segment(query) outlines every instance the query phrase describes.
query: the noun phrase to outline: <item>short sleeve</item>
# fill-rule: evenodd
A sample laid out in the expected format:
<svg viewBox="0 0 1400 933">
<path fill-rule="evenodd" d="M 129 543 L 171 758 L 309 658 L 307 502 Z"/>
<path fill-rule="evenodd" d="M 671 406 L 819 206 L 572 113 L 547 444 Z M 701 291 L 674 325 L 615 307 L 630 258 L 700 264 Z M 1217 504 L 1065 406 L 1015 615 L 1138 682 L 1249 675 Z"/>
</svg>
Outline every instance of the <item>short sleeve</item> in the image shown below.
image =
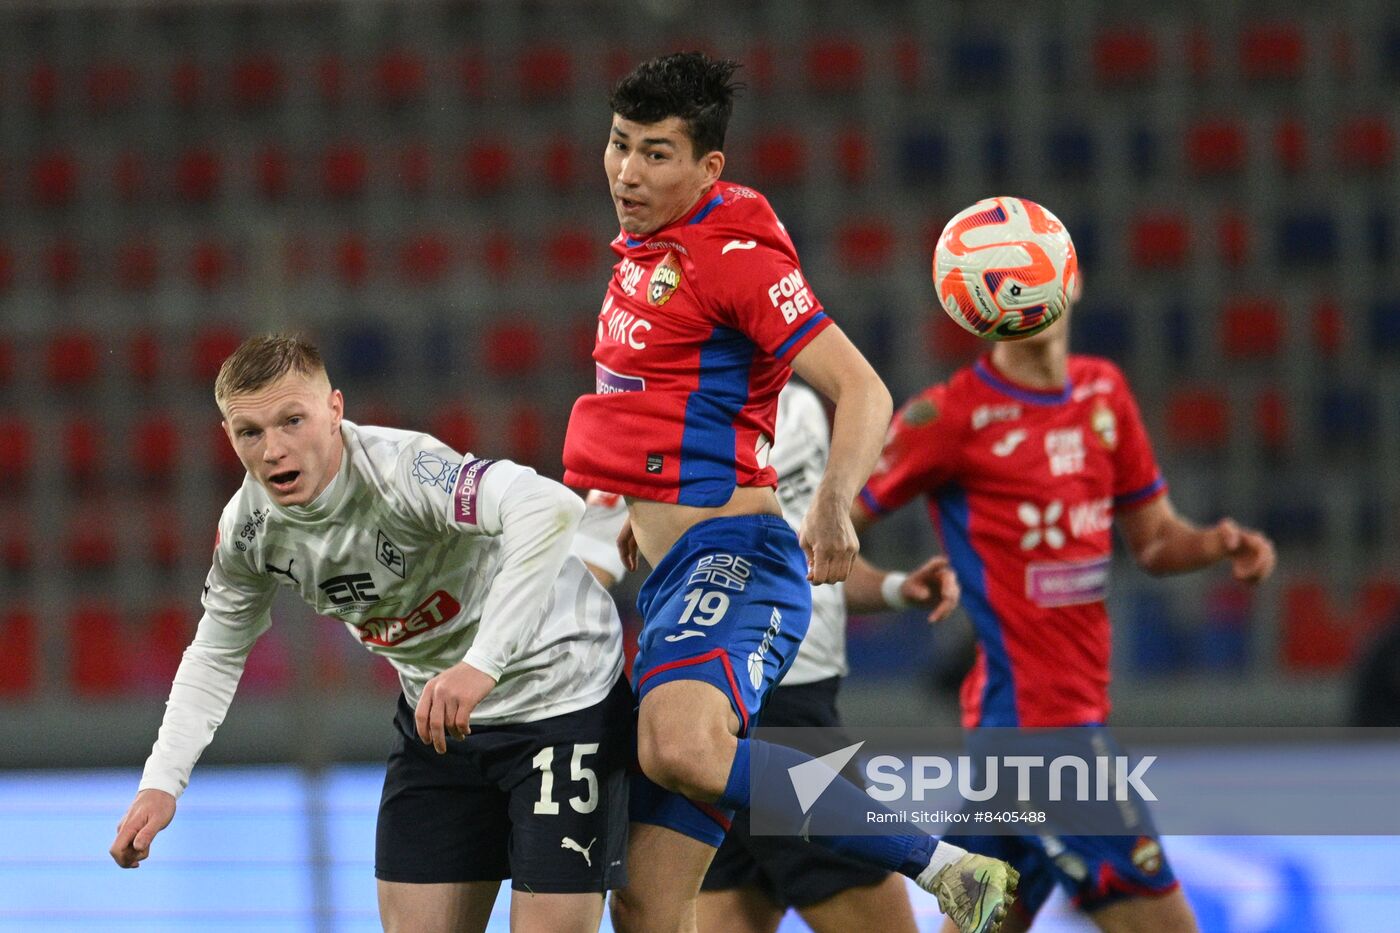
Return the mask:
<svg viewBox="0 0 1400 933">
<path fill-rule="evenodd" d="M 1151 501 L 1166 492 L 1166 484 L 1157 462 L 1137 404 L 1120 373 L 1115 373 L 1117 388 L 1114 394 L 1117 444 L 1113 451 L 1114 459 L 1114 508 L 1128 509 Z"/>
<path fill-rule="evenodd" d="M 959 430 L 944 410 L 946 393 L 941 386 L 914 397 L 900 409 L 893 418 L 883 451 L 872 474 L 858 499 L 869 514 L 878 515 L 897 510 L 912 499 L 949 482 L 955 477 L 960 439 Z"/>
<path fill-rule="evenodd" d="M 396 491 L 423 526 L 432 531 L 498 536 L 502 532 L 501 503 L 512 482 L 520 475 L 534 471 L 511 461 L 482 458 L 469 454 L 462 456 L 431 437 L 424 436 L 422 440 L 406 448 L 400 456 L 395 481 Z"/>
<path fill-rule="evenodd" d="M 712 264 L 707 271 L 706 288 L 720 316 L 775 358 L 788 362 L 824 329 L 833 323 L 814 294 L 801 269 L 794 253 L 756 238 L 746 239 L 735 237 L 714 243 Z"/>
</svg>

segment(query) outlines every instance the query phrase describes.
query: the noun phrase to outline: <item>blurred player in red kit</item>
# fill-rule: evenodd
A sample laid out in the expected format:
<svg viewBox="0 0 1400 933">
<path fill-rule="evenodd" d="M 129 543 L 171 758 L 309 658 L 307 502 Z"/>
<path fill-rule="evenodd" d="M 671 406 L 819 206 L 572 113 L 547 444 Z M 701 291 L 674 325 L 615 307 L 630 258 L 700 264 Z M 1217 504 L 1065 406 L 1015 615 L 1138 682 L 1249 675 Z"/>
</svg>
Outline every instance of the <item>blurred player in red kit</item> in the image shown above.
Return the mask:
<svg viewBox="0 0 1400 933">
<path fill-rule="evenodd" d="M 1029 339 L 996 343 L 989 354 L 906 402 L 894 418 L 882 457 L 857 502 L 852 519 L 861 531 L 918 496 L 927 496 L 929 513 L 957 575 L 977 639 L 977 659 L 961 690 L 964 727 L 1085 727 L 1085 742 L 1102 733 L 1109 711 L 1110 624 L 1104 604 L 1115 520 L 1138 566 L 1155 575 L 1189 572 L 1228 560 L 1237 579 L 1253 584 L 1270 576 L 1276 559 L 1268 538 L 1227 518 L 1207 528 L 1197 527 L 1175 513 L 1132 394 L 1120 369 L 1105 359 L 1069 354 L 1069 311 L 1062 319 Z M 1020 871 L 1019 897 L 1003 929 L 1026 930 L 1057 882 L 1105 931 L 1195 931 L 1192 914 L 1148 821 L 1141 836 L 1020 836 L 944 837 L 975 851 L 1005 859 Z"/>
</svg>

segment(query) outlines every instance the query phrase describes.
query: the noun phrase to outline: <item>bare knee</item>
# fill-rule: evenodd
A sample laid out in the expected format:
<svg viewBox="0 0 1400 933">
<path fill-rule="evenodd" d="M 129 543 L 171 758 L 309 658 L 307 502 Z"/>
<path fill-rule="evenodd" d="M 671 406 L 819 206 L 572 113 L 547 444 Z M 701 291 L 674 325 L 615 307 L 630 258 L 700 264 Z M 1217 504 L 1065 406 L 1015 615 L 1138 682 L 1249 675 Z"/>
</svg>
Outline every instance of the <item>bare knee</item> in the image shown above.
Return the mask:
<svg viewBox="0 0 1400 933">
<path fill-rule="evenodd" d="M 638 725 L 638 761 L 646 777 L 665 788 L 694 800 L 713 801 L 724 791 L 737 745 L 734 733 L 738 722 L 724 697 L 708 685 L 677 682 L 663 685 L 644 698 Z"/>
</svg>

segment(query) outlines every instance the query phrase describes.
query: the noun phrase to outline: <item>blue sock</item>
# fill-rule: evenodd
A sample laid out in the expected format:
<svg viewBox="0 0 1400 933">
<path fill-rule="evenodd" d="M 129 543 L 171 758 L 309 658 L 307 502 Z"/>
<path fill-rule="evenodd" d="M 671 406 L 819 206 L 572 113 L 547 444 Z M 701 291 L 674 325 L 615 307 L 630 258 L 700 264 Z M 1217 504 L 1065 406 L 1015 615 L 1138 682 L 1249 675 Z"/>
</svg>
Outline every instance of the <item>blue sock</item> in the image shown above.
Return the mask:
<svg viewBox="0 0 1400 933">
<path fill-rule="evenodd" d="M 735 810 L 750 807 L 753 800 L 763 810 L 764 816 L 785 834 L 802 835 L 832 851 L 892 871 L 915 877 L 928 866 L 939 839 L 924 833 L 866 835 L 861 829 L 867 826 L 867 814 L 885 809 L 851 781 L 838 776 L 804 814 L 788 774 L 790 768 L 812 760 L 812 756 L 791 748 L 753 739 L 740 739 L 724 792 L 716 804 Z"/>
</svg>

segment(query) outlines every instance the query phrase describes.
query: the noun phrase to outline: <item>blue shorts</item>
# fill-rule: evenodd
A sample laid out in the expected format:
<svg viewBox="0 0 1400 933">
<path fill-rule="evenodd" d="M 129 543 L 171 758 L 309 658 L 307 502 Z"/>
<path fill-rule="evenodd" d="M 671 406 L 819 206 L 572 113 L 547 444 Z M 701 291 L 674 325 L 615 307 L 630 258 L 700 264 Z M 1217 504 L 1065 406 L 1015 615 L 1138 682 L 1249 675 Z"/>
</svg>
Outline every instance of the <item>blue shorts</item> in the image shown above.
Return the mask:
<svg viewBox="0 0 1400 933">
<path fill-rule="evenodd" d="M 639 702 L 655 687 L 678 679 L 711 683 L 729 699 L 743 737 L 755 725 L 765 699 L 793 662 L 810 623 L 811 595 L 805 556 L 791 527 L 777 515 L 744 515 L 705 520 L 689 528 L 655 568 L 640 591 L 637 604 L 645 619 L 631 677 Z M 657 786 L 641 774 L 632 783 L 631 820 L 666 827 L 718 848 L 734 814 L 713 805 L 689 800 Z"/>
</svg>

